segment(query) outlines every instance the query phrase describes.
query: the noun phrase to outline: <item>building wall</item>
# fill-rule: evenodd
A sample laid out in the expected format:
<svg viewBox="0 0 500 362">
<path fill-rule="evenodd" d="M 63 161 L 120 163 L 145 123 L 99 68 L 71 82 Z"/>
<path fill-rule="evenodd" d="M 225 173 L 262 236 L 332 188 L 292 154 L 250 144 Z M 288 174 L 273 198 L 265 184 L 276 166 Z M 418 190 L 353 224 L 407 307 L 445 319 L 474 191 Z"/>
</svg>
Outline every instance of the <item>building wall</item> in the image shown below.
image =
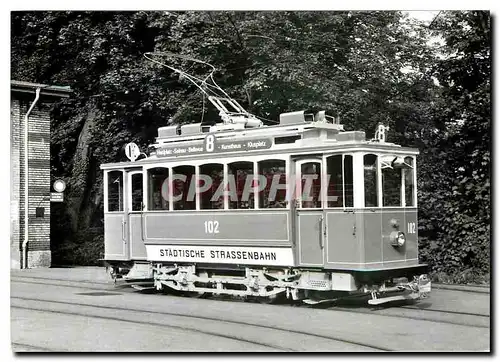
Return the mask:
<svg viewBox="0 0 500 362">
<path fill-rule="evenodd" d="M 27 249 L 28 259 L 28 268 L 41 267 L 50 267 L 51 263 L 50 242 L 50 115 L 51 101 L 41 97 L 30 115 L 28 125 L 28 154 L 29 170 L 28 189 L 29 193 L 28 204 L 28 231 L 29 241 Z M 24 238 L 24 178 L 25 174 L 24 165 L 24 117 L 35 97 L 34 93 L 24 95 L 13 92 L 11 96 L 11 268 L 17 268 L 21 267 L 21 251 Z M 44 207 L 44 218 L 36 217 L 36 207 Z"/>
<path fill-rule="evenodd" d="M 20 151 L 21 139 L 20 100 L 11 98 L 11 157 L 10 161 L 11 179 L 10 189 L 11 221 L 11 240 L 10 244 L 11 254 L 11 268 L 20 268 L 20 247 L 19 243 L 20 237 L 20 208 L 21 204 L 20 185 L 20 164 L 22 162 Z"/>
</svg>

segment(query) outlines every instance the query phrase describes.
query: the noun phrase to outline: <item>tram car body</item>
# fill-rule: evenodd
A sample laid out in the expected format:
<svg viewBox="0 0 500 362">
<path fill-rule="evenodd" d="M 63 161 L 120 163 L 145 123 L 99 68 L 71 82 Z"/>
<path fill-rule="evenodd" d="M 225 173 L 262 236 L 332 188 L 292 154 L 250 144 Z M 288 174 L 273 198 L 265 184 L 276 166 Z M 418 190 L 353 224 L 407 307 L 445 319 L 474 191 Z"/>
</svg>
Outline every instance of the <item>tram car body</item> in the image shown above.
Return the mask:
<svg viewBox="0 0 500 362">
<path fill-rule="evenodd" d="M 122 277 L 135 285 L 149 284 L 157 289 L 172 289 L 198 295 L 205 293 L 226 294 L 270 300 L 278 296 L 314 303 L 354 294 L 371 295 L 370 304 L 425 297 L 430 291 L 426 265 L 418 263 L 418 238 L 416 171 L 417 150 L 386 142 L 383 125 L 378 129 L 376 139 L 367 140 L 363 131 L 344 131 L 339 121 L 320 112 L 308 116 L 304 111 L 280 114 L 279 126 L 253 125 L 248 117 L 234 117 L 231 122 L 209 126 L 197 124 L 161 127 L 148 156 L 131 162 L 103 164 L 104 180 L 105 260 L 114 277 Z"/>
</svg>

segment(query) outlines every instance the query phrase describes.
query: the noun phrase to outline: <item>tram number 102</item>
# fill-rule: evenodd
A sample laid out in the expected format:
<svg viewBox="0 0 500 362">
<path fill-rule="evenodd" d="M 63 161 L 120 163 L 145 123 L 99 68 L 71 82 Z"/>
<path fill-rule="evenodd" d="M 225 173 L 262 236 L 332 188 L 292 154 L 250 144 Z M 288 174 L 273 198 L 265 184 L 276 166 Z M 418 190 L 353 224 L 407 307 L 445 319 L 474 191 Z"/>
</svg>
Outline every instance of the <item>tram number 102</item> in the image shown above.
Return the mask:
<svg viewBox="0 0 500 362">
<path fill-rule="evenodd" d="M 215 221 L 209 220 L 211 221 L 205 221 L 204 223 L 205 233 L 208 234 L 215 234 L 219 233 L 219 222 L 214 220 Z"/>
<path fill-rule="evenodd" d="M 416 223 L 414 222 L 409 222 L 407 225 L 407 233 L 410 234 L 415 234 L 416 232 Z"/>
</svg>

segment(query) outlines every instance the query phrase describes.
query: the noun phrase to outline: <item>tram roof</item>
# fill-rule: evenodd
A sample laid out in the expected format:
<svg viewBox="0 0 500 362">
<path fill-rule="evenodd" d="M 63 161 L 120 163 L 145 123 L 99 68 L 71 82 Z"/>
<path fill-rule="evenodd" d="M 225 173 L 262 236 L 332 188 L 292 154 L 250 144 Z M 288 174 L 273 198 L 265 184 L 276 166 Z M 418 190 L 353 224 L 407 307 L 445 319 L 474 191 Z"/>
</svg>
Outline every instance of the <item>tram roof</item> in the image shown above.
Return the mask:
<svg viewBox="0 0 500 362">
<path fill-rule="evenodd" d="M 273 144 L 262 149 L 238 151 L 210 152 L 201 152 L 178 154 L 171 153 L 167 156 L 152 155 L 134 162 L 128 161 L 102 164 L 100 169 L 106 169 L 138 167 L 145 165 L 184 161 L 188 162 L 193 161 L 197 161 L 234 158 L 239 160 L 243 156 L 259 156 L 268 155 L 269 157 L 282 155 L 295 157 L 302 156 L 346 152 L 360 152 L 389 153 L 397 155 L 415 155 L 419 154 L 418 149 L 405 147 L 391 143 L 384 143 L 365 140 L 359 140 L 362 135 L 364 139 L 364 132 L 355 131 L 351 132 L 344 132 L 338 133 L 346 140 L 324 139 L 315 138 L 305 139 L 299 139 L 293 143 L 277 144 L 272 140 L 274 136 L 262 137 L 252 137 L 232 138 L 225 142 L 232 142 L 235 144 L 243 142 L 262 142 L 266 139 Z M 190 148 L 197 150 L 203 146 L 204 139 L 207 135 L 213 133 L 204 133 L 202 138 L 191 139 L 188 145 L 184 142 L 156 145 L 156 152 L 166 146 L 172 150 L 186 150 Z M 284 137 L 282 135 L 275 135 L 274 138 Z"/>
<path fill-rule="evenodd" d="M 233 123 L 216 124 L 212 126 L 204 126 L 200 123 L 180 126 L 167 126 L 159 128 L 156 142 L 150 145 L 151 153 L 149 157 L 138 160 L 105 164 L 101 165 L 101 169 L 137 167 L 153 164 L 164 164 L 165 162 L 194 161 L 235 158 L 240 160 L 242 156 L 301 156 L 347 152 L 358 152 L 391 153 L 397 155 L 415 155 L 419 153 L 418 149 L 402 147 L 396 144 L 385 142 L 385 135 L 379 140 L 366 140 L 365 132 L 359 131 L 345 131 L 337 118 L 327 116 L 323 110 L 314 115 L 301 111 L 280 114 L 280 125 L 270 126 L 254 127 L 246 125 L 247 119 L 235 117 Z M 311 115 L 312 122 L 305 120 Z"/>
</svg>

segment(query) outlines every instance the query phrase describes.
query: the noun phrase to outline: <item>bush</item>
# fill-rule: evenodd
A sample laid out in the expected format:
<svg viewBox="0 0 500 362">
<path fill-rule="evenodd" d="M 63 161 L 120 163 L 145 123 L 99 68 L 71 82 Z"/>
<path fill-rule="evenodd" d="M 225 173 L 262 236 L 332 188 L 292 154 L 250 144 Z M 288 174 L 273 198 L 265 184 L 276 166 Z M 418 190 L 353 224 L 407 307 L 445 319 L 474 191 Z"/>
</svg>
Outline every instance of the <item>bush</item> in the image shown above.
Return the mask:
<svg viewBox="0 0 500 362">
<path fill-rule="evenodd" d="M 52 265 L 70 265 L 93 266 L 103 265 L 100 259 L 104 259 L 104 241 L 103 230 L 100 228 L 94 228 L 80 232 L 76 242 L 70 241 L 61 244 L 58 249 L 53 251 L 52 259 L 53 259 Z"/>
</svg>

